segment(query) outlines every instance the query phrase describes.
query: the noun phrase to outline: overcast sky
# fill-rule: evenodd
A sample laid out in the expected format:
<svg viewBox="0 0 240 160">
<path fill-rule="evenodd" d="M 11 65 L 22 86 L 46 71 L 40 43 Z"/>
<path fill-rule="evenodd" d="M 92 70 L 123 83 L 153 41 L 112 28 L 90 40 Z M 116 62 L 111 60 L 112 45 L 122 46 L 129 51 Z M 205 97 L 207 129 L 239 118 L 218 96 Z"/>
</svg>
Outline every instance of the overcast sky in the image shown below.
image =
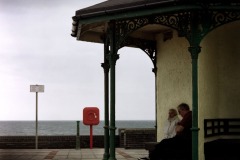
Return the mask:
<svg viewBox="0 0 240 160">
<path fill-rule="evenodd" d="M 30 85 L 40 84 L 45 86 L 45 93 L 38 93 L 38 105 L 39 109 L 38 116 L 38 120 L 82 120 L 82 111 L 84 107 L 94 106 L 100 108 L 100 119 L 104 118 L 104 73 L 101 64 L 103 61 L 103 44 L 99 44 L 79 41 L 75 38 L 71 37 L 72 21 L 71 17 L 75 15 L 75 11 L 103 1 L 104 0 L 0 0 L 0 120 L 35 120 L 36 104 L 36 94 L 30 91 Z M 154 79 L 154 75 L 152 71 L 153 66 L 151 61 L 145 53 L 139 49 L 125 48 L 119 50 L 120 58 L 117 62 L 116 67 L 116 120 L 154 120 L 155 110 Z"/>
</svg>

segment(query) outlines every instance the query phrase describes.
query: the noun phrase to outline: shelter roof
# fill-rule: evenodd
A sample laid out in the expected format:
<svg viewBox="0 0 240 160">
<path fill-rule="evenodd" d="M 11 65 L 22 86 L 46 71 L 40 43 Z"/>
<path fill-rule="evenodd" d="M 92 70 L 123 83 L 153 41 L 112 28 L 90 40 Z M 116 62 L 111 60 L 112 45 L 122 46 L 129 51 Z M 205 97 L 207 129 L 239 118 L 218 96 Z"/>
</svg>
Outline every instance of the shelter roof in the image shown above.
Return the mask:
<svg viewBox="0 0 240 160">
<path fill-rule="evenodd" d="M 145 8 L 145 9 L 148 8 L 162 6 L 166 6 L 186 4 L 202 3 L 205 4 L 225 4 L 236 3 L 240 3 L 240 0 L 108 0 L 101 3 L 85 8 L 76 11 L 76 16 L 81 17 L 85 17 L 92 16 L 100 14 L 107 14 L 125 11 L 130 10 L 137 10 Z"/>
<path fill-rule="evenodd" d="M 77 10 L 73 19 L 73 26 L 71 35 L 79 40 L 83 40 L 83 41 L 103 43 L 102 38 L 107 27 L 107 23 L 111 20 L 123 19 L 127 19 L 144 16 L 150 16 L 156 14 L 172 13 L 180 11 L 194 10 L 198 9 L 215 8 L 224 10 L 230 8 L 239 10 L 240 4 L 240 0 L 108 0 L 101 3 L 96 4 L 92 6 L 78 10 Z M 131 34 L 132 37 L 137 38 L 142 38 L 150 40 L 154 40 L 156 34 L 168 31 L 170 28 L 165 26 L 147 25 Z"/>
</svg>

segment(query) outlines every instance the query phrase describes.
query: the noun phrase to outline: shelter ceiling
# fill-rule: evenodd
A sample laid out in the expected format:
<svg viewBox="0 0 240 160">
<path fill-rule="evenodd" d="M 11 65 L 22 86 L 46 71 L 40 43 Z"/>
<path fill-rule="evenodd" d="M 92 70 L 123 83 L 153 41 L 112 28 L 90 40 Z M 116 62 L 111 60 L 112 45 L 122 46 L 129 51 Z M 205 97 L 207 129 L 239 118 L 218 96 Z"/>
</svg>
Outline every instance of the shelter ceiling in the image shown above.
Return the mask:
<svg viewBox="0 0 240 160">
<path fill-rule="evenodd" d="M 106 31 L 106 24 L 104 23 L 97 23 L 93 24 L 82 25 L 81 32 L 78 36 L 78 40 L 86 41 L 90 42 L 103 43 L 102 38 L 105 35 Z M 170 30 L 170 28 L 165 26 L 153 24 L 149 24 L 137 30 L 132 32 L 129 36 L 133 38 L 138 38 L 148 40 L 155 40 L 156 35 L 160 33 L 166 32 L 166 31 Z"/>
</svg>

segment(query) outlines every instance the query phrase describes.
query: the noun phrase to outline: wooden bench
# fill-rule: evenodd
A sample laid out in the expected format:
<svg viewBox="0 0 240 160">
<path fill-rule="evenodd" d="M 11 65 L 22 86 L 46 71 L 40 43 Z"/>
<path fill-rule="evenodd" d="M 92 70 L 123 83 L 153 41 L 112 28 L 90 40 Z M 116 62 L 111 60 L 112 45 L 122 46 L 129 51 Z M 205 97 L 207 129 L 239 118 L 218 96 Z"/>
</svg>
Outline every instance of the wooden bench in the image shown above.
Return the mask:
<svg viewBox="0 0 240 160">
<path fill-rule="evenodd" d="M 220 138 L 217 139 L 209 142 L 205 142 L 204 147 L 205 160 L 240 160 L 240 153 L 238 153 L 240 150 L 240 119 L 205 119 L 204 122 L 204 134 L 205 138 L 211 137 L 228 136 L 228 139 Z M 236 139 L 237 136 L 239 136 L 239 139 Z M 232 138 L 229 137 L 234 137 Z"/>
<path fill-rule="evenodd" d="M 204 122 L 204 137 L 207 138 L 211 137 L 228 136 L 228 138 L 229 139 L 222 139 L 224 138 L 214 140 L 209 142 L 205 142 L 204 147 L 205 160 L 240 160 L 240 152 L 239 154 L 240 148 L 240 118 L 232 119 L 227 118 L 229 119 L 205 119 Z M 154 150 L 155 146 L 158 142 L 146 142 L 145 145 L 145 149 L 149 151 L 149 154 Z M 234 138 L 229 138 L 229 137 L 233 136 L 232 137 L 234 136 Z M 239 136 L 239 139 L 236 138 L 236 136 Z"/>
<path fill-rule="evenodd" d="M 145 142 L 145 149 L 148 150 L 149 154 L 155 149 L 155 146 L 159 143 L 157 142 Z"/>
<path fill-rule="evenodd" d="M 191 153 L 186 150 L 186 148 L 179 148 L 178 150 L 174 150 L 173 152 L 173 150 L 168 153 L 169 157 L 166 159 L 163 160 L 190 160 L 191 158 Z M 159 143 L 157 142 L 146 142 L 145 145 L 145 149 L 148 150 L 150 156 L 151 152 L 155 149 L 155 146 Z"/>
</svg>

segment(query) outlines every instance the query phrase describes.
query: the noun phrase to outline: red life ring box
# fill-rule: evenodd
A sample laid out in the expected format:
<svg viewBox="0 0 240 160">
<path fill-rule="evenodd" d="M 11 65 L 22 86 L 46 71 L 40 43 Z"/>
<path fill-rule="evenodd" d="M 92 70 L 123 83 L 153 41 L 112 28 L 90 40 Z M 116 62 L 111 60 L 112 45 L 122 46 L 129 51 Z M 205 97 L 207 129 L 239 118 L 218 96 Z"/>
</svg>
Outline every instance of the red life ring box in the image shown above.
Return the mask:
<svg viewBox="0 0 240 160">
<path fill-rule="evenodd" d="M 99 111 L 100 110 L 96 107 L 85 107 L 83 110 L 83 124 L 88 125 L 98 125 L 100 120 Z"/>
</svg>

